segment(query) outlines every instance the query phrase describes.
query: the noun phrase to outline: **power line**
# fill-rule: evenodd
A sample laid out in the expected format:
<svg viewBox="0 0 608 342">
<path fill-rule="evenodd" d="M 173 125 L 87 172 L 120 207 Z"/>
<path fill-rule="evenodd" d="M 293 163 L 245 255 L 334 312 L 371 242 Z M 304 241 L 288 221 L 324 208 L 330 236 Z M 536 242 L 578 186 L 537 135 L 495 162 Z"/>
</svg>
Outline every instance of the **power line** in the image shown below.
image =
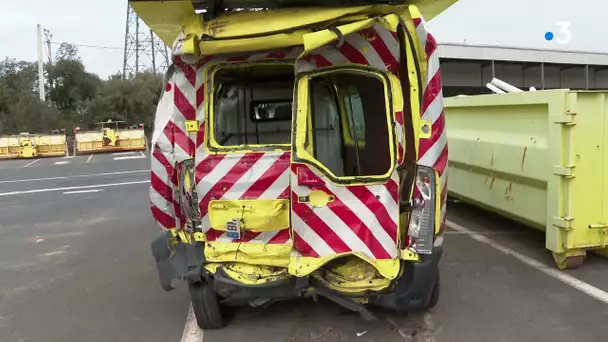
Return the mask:
<svg viewBox="0 0 608 342">
<path fill-rule="evenodd" d="M 159 38 L 139 17 L 129 3 L 127 6 L 127 16 L 125 32 L 123 74 L 123 78 L 131 75 L 135 75 L 145 71 L 150 71 L 155 74 L 163 74 L 167 68 L 169 63 L 169 56 L 167 47 Z"/>
<path fill-rule="evenodd" d="M 114 50 L 124 50 L 124 47 L 120 47 L 102 46 L 92 45 L 80 44 L 76 44 L 64 42 L 51 42 L 51 44 L 58 45 L 65 43 L 72 45 L 76 47 L 93 48 L 99 49 Z"/>
</svg>

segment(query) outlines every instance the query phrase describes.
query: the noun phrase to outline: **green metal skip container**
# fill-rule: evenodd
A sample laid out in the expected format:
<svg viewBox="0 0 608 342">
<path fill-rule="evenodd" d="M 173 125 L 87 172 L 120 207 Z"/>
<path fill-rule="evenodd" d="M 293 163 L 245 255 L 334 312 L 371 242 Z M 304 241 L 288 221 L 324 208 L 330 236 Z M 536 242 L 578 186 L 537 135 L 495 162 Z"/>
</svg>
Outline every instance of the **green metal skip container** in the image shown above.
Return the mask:
<svg viewBox="0 0 608 342">
<path fill-rule="evenodd" d="M 545 232 L 547 249 L 551 251 L 559 268 L 575 268 L 582 264 L 587 252 L 592 250 L 605 257 L 608 253 L 608 92 L 586 91 L 550 90 L 507 94 L 453 97 L 446 100 L 446 114 L 449 151 L 449 195 L 465 202 L 500 214 Z"/>
</svg>

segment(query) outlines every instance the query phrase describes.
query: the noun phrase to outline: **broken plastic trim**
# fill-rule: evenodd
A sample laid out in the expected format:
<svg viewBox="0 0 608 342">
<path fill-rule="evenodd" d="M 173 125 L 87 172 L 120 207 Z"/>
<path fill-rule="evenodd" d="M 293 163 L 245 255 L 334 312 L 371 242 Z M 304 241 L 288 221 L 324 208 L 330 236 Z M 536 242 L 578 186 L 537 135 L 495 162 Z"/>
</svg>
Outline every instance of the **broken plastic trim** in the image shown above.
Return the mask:
<svg viewBox="0 0 608 342">
<path fill-rule="evenodd" d="M 185 213 L 187 220 L 185 228 L 188 233 L 192 233 L 196 231 L 200 231 L 200 220 L 201 214 L 198 205 L 198 199 L 195 180 L 194 159 L 187 159 L 179 164 L 179 201 L 181 209 Z"/>
</svg>

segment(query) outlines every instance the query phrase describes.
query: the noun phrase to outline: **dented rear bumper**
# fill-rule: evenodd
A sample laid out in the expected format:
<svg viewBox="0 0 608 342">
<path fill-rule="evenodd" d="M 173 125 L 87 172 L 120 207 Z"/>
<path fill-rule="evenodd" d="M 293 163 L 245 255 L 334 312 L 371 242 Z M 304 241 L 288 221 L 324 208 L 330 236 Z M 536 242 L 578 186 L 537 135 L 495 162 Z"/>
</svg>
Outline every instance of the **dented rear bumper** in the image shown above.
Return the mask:
<svg viewBox="0 0 608 342">
<path fill-rule="evenodd" d="M 438 264 L 443 252 L 443 246 L 436 246 L 433 253 L 429 255 L 421 255 L 421 262 L 403 262 L 401 275 L 393 281 L 390 287 L 380 292 L 369 292 L 357 294 L 345 294 L 330 290 L 312 277 L 298 277 L 294 276 L 282 277 L 260 284 L 244 284 L 233 278 L 220 267 L 212 274 L 204 268 L 205 261 L 204 247 L 200 241 L 194 244 L 179 243 L 172 245 L 173 237 L 169 232 L 163 232 L 151 245 L 153 255 L 156 260 L 160 283 L 164 290 L 169 291 L 173 289 L 171 284 L 173 280 L 198 281 L 203 278 L 212 283 L 215 290 L 222 299 L 221 304 L 232 306 L 248 305 L 259 306 L 282 300 L 307 297 L 324 297 L 365 316 L 367 311 L 358 303 L 365 303 L 380 306 L 402 312 L 409 312 L 424 309 L 429 302 L 438 273 Z"/>
<path fill-rule="evenodd" d="M 443 253 L 443 246 L 436 246 L 431 255 L 421 255 L 421 262 L 407 262 L 403 264 L 404 269 L 401 276 L 395 282 L 392 291 L 378 296 L 374 303 L 380 306 L 395 310 L 402 313 L 420 310 L 426 308 L 430 300 L 433 289 L 439 273 L 439 262 Z"/>
<path fill-rule="evenodd" d="M 157 265 L 157 269 L 161 286 L 165 291 L 169 291 L 173 289 L 171 282 L 178 279 L 180 280 L 193 281 L 200 279 L 202 272 L 202 266 L 205 262 L 204 248 L 200 242 L 193 244 L 178 243 L 172 246 L 173 237 L 170 232 L 162 232 L 151 244 L 152 253 Z"/>
</svg>

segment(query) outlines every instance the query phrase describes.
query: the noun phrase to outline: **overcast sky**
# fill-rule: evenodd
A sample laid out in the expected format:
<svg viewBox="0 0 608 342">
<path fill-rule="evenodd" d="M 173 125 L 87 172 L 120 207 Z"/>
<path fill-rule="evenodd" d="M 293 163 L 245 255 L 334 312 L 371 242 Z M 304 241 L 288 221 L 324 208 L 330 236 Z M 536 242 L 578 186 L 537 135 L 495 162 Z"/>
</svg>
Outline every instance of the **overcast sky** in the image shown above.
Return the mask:
<svg viewBox="0 0 608 342">
<path fill-rule="evenodd" d="M 564 50 L 608 52 L 608 27 L 607 23 L 608 1 L 598 0 L 461 0 L 430 23 L 431 31 L 440 43 L 446 42 L 489 45 L 495 45 Z M 119 49 L 78 48 L 88 70 L 105 77 L 122 69 L 125 22 L 126 18 L 126 0 L 30 0 L 26 1 L 0 0 L 2 4 L 0 12 L 0 55 L 34 61 L 36 57 L 36 23 L 53 32 L 55 42 L 114 47 Z M 566 44 L 559 44 L 555 41 L 561 38 L 560 28 L 554 24 L 561 21 L 570 21 L 571 40 Z M 545 39 L 546 31 L 554 31 L 555 37 L 551 42 Z M 53 45 L 55 51 L 59 45 Z"/>
<path fill-rule="evenodd" d="M 608 52 L 608 16 L 608 1 L 604 0 L 460 0 L 430 23 L 430 30 L 440 43 L 464 43 L 474 45 L 495 45 L 557 50 Z M 557 40 L 565 39 L 560 32 L 560 27 L 555 23 L 564 21 L 570 23 L 571 40 L 565 44 L 558 44 Z M 548 30 L 554 33 L 554 39 L 550 41 L 545 40 L 545 34 Z"/>
<path fill-rule="evenodd" d="M 0 0 L 0 56 L 7 56 L 25 60 L 36 61 L 36 24 L 40 24 L 53 33 L 55 42 L 66 42 L 77 44 L 117 47 L 121 49 L 97 49 L 80 47 L 79 52 L 88 70 L 105 77 L 122 69 L 125 28 L 127 1 L 122 0 Z M 57 50 L 58 45 L 54 45 L 52 49 Z"/>
</svg>

